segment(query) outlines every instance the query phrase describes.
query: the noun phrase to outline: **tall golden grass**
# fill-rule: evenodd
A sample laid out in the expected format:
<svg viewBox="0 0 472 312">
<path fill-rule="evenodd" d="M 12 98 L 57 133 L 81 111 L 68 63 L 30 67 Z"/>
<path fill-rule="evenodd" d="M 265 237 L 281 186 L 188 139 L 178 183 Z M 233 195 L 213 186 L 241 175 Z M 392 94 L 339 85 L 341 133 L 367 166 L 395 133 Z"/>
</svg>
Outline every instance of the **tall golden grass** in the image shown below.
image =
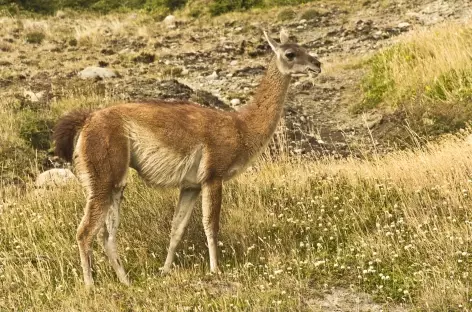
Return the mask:
<svg viewBox="0 0 472 312">
<path fill-rule="evenodd" d="M 291 309 L 309 310 L 314 289 L 321 290 L 332 285 L 350 287 L 373 294 L 381 302 L 391 302 L 422 310 L 447 310 L 471 307 L 468 286 L 470 282 L 470 213 L 472 182 L 472 145 L 461 139 L 452 139 L 439 144 L 429 145 L 421 151 L 400 152 L 369 161 L 353 159 L 287 162 L 259 162 L 254 168 L 225 187 L 220 244 L 223 274 L 218 277 L 207 277 L 207 254 L 197 208 L 181 246 L 174 273 L 163 279 L 159 274 L 167 244 L 171 217 L 177 193 L 170 190 L 154 190 L 147 187 L 132 173 L 126 193 L 119 237 L 120 250 L 133 284 L 129 289 L 119 285 L 99 248 L 95 249 L 97 290 L 92 296 L 87 296 L 82 286 L 80 269 L 74 235 L 85 202 L 83 190 L 77 184 L 51 189 L 35 189 L 30 185 L 24 193 L 6 192 L 0 211 L 0 281 L 2 285 L 0 308 L 7 310 L 115 310 L 133 306 L 135 310 L 225 310 L 232 306 L 240 310 Z"/>
</svg>

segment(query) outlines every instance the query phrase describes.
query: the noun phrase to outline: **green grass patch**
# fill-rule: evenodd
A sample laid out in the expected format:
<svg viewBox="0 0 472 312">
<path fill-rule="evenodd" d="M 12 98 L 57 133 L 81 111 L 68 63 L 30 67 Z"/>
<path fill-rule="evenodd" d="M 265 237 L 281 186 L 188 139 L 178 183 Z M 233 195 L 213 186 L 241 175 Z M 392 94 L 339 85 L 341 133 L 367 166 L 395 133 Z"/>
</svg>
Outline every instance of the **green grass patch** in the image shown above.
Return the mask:
<svg viewBox="0 0 472 312">
<path fill-rule="evenodd" d="M 435 28 L 430 31 L 423 31 L 408 37 L 400 42 L 377 53 L 363 64 L 366 69 L 366 73 L 361 83 L 363 96 L 361 101 L 352 106 L 352 111 L 359 112 L 380 107 L 390 111 L 401 110 L 406 112 L 413 130 L 425 135 L 438 134 L 453 131 L 467 126 L 468 121 L 472 119 L 471 109 L 472 99 L 472 57 L 470 53 L 472 46 L 472 29 L 470 25 L 446 24 Z"/>
<path fill-rule="evenodd" d="M 472 34 L 472 30 L 469 25 L 465 26 L 456 24 L 451 24 L 412 36 L 393 46 L 385 49 L 377 53 L 367 61 L 367 73 L 362 82 L 362 88 L 364 96 L 359 108 L 372 108 L 382 104 L 391 107 L 397 107 L 413 99 L 440 101 L 463 101 L 471 98 L 472 82 L 470 75 L 472 71 L 472 58 L 470 54 Z"/>
</svg>

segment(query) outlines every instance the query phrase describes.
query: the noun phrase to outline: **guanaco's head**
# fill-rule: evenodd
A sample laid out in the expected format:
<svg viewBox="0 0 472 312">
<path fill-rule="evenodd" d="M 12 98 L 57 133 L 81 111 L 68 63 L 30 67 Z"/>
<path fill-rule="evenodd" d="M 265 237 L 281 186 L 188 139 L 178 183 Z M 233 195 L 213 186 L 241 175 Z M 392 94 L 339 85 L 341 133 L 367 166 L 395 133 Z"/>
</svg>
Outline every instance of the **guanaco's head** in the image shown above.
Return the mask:
<svg viewBox="0 0 472 312">
<path fill-rule="evenodd" d="M 297 44 L 289 42 L 289 35 L 283 28 L 280 33 L 280 39 L 281 43 L 279 44 L 269 37 L 265 31 L 264 32 L 265 37 L 277 57 L 277 66 L 280 72 L 285 75 L 300 74 L 307 73 L 309 70 L 317 75 L 321 72 L 321 63 L 317 58 L 311 55 L 302 47 Z"/>
</svg>

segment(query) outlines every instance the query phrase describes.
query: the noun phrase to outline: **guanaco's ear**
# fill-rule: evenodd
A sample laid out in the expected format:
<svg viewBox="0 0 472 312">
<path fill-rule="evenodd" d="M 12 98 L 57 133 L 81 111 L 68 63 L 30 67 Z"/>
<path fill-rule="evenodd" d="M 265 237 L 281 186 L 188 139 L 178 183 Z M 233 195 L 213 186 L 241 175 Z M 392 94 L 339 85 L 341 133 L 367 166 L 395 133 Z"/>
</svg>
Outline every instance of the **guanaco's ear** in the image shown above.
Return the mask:
<svg viewBox="0 0 472 312">
<path fill-rule="evenodd" d="M 288 43 L 289 39 L 289 35 L 288 31 L 284 28 L 282 28 L 280 32 L 280 38 L 281 44 L 283 44 Z"/>
<path fill-rule="evenodd" d="M 278 48 L 279 46 L 273 39 L 269 37 L 266 31 L 264 31 L 264 35 L 267 41 L 271 47 L 274 52 L 277 53 Z"/>
</svg>

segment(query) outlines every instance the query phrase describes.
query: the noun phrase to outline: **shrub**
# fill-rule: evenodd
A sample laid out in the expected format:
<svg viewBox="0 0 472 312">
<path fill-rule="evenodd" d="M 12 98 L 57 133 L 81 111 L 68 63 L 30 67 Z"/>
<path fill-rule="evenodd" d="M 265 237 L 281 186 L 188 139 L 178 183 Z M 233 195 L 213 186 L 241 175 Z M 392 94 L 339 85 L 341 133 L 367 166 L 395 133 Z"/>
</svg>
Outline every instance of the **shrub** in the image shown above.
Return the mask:
<svg viewBox="0 0 472 312">
<path fill-rule="evenodd" d="M 125 1 L 117 0 L 4 0 L 0 0 L 0 6 L 4 5 L 8 8 L 14 9 L 16 6 L 19 8 L 37 13 L 53 14 L 55 12 L 67 8 L 82 10 L 87 9 L 93 10 L 104 13 L 107 13 L 111 11 L 133 9 L 145 9 L 149 11 L 152 11 L 164 8 L 171 10 L 175 10 L 185 6 L 188 0 L 129 0 Z"/>
<path fill-rule="evenodd" d="M 289 5 L 293 5 L 307 3 L 314 1 L 316 0 L 267 0 L 266 3 L 271 6 L 278 6 Z"/>
<path fill-rule="evenodd" d="M 58 9 L 59 3 L 60 0 L 13 0 L 15 1 L 10 1 L 10 3 L 15 3 L 22 8 L 31 11 L 38 13 L 43 13 L 50 14 L 54 12 Z"/>
<path fill-rule="evenodd" d="M 303 12 L 301 16 L 301 19 L 304 19 L 309 20 L 314 19 L 320 16 L 322 14 L 316 9 L 310 8 Z"/>
<path fill-rule="evenodd" d="M 196 18 L 200 17 L 203 13 L 203 10 L 200 8 L 193 8 L 189 11 L 188 15 L 191 17 Z"/>
<path fill-rule="evenodd" d="M 296 12 L 293 10 L 289 8 L 287 8 L 282 10 L 278 13 L 277 18 L 280 21 L 285 21 L 290 20 L 296 17 Z"/>
<path fill-rule="evenodd" d="M 70 46 L 77 46 L 78 44 L 78 40 L 75 38 L 70 38 L 68 42 Z"/>
<path fill-rule="evenodd" d="M 50 148 L 50 136 L 52 132 L 53 122 L 50 118 L 46 116 L 42 116 L 37 112 L 29 110 L 25 110 L 21 112 L 20 135 L 21 138 L 29 143 L 33 148 L 41 150 L 46 150 Z"/>
<path fill-rule="evenodd" d="M 41 44 L 43 40 L 44 40 L 46 36 L 45 35 L 42 31 L 31 31 L 27 33 L 26 32 L 26 37 L 25 39 L 27 43 L 34 44 Z"/>
<path fill-rule="evenodd" d="M 211 3 L 209 7 L 209 11 L 212 16 L 216 16 L 233 11 L 244 11 L 256 6 L 261 6 L 264 2 L 261 0 L 216 0 Z"/>
</svg>

